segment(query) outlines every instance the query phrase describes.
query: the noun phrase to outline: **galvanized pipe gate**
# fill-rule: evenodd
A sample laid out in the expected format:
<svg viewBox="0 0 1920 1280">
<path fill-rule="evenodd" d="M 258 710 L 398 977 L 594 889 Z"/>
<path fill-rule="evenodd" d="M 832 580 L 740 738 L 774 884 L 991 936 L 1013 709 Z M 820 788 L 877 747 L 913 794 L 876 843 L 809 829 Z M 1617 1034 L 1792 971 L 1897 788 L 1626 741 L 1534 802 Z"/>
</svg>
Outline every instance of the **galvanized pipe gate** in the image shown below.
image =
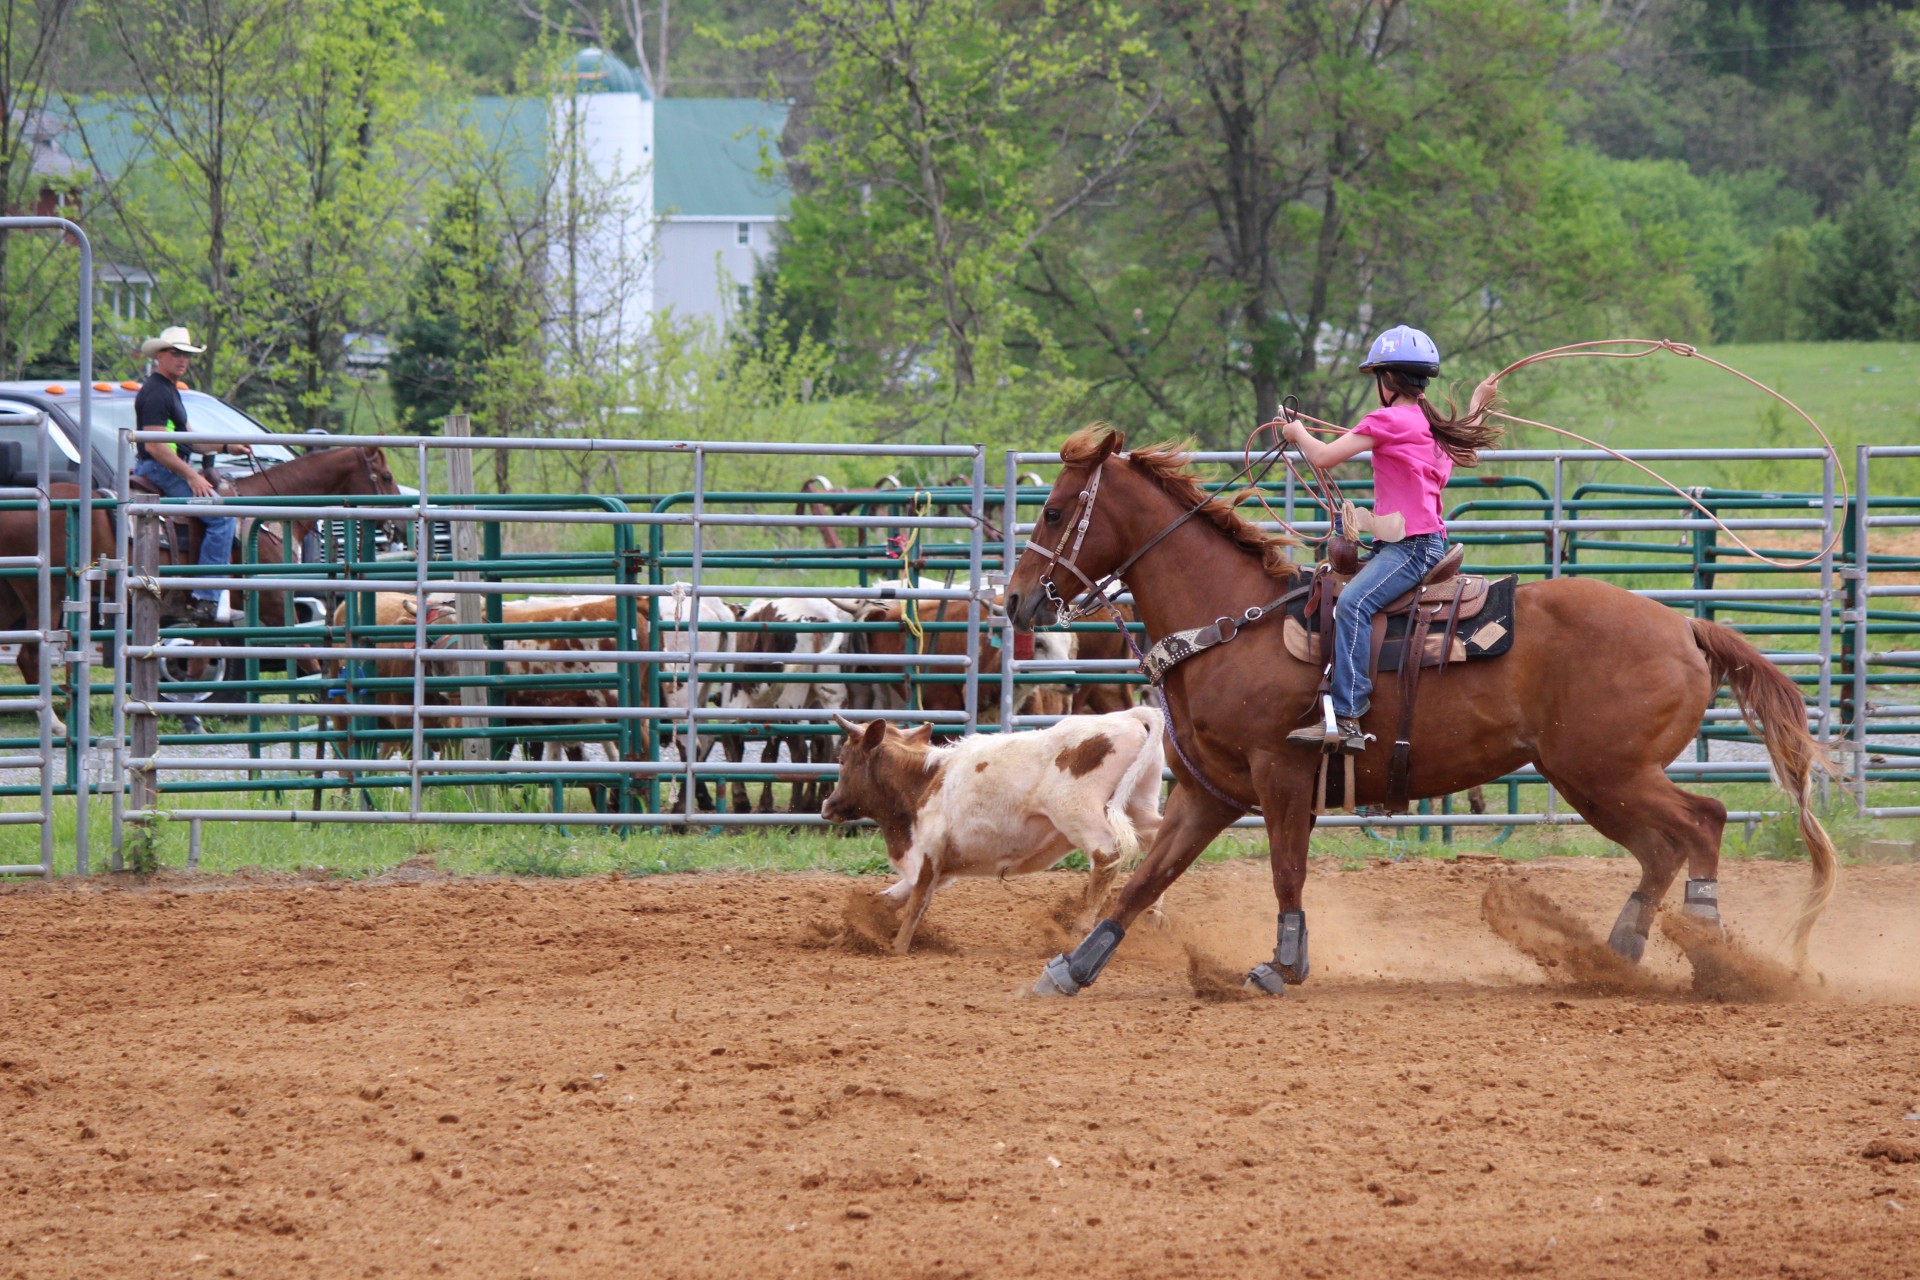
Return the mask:
<svg viewBox="0 0 1920 1280">
<path fill-rule="evenodd" d="M 992 601 L 1030 526 L 1018 517 L 1042 498 L 1053 453 L 1009 453 L 991 489 L 982 448 L 379 436 L 316 439 L 317 445 L 376 445 L 413 461 L 420 485 L 413 496 L 122 504 L 111 498 L 117 546 L 91 579 L 110 630 L 110 760 L 88 761 L 86 663 L 68 663 L 72 734 L 53 736 L 48 677 L 41 727 L 39 754 L 0 757 L 0 766 L 40 769 L 34 809 L 0 817 L 41 827 L 41 870 L 53 867 L 52 821 L 58 796 L 112 798 L 116 866 L 126 839 L 154 821 L 221 822 L 594 823 L 617 828 L 814 823 L 818 816 L 698 809 L 702 784 L 797 782 L 832 776 L 831 762 L 801 757 L 803 743 L 831 732 L 822 691 L 907 688 L 924 699 L 958 688 L 957 710 L 891 705 L 861 712 L 958 731 L 1034 727 L 1051 717 L 1018 713 L 1022 690 L 1061 680 L 1139 683 L 1130 661 L 1022 659 Z M 1664 464 L 1759 459 L 1796 466 L 1817 482 L 1797 493 L 1697 490 L 1732 528 L 1775 533 L 1807 550 L 1840 521 L 1847 543 L 1813 570 L 1786 576 L 1714 541 L 1715 528 L 1664 491 L 1591 482 L 1568 489 L 1567 470 L 1612 462 L 1599 452 L 1490 451 L 1483 474 L 1458 480 L 1449 526 L 1482 568 L 1545 577 L 1595 573 L 1700 615 L 1731 614 L 1807 692 L 1810 727 L 1848 748 L 1850 789 L 1920 780 L 1920 705 L 1870 705 L 1874 689 L 1920 681 L 1920 651 L 1872 649 L 1871 634 L 1910 636 L 1920 615 L 1871 603 L 1920 593 L 1887 574 L 1920 571 L 1920 558 L 1866 553 L 1868 530 L 1920 526 L 1920 500 L 1869 494 L 1873 460 L 1920 457 L 1920 449 L 1862 449 L 1856 460 L 1857 496 L 1842 509 L 1832 466 L 1818 450 L 1649 450 L 1632 456 Z M 687 483 L 669 494 L 505 495 L 433 491 L 434 458 L 475 449 L 682 459 Z M 334 527 L 317 559 L 159 568 L 147 532 L 162 513 L 240 516 L 278 525 L 320 520 Z M 714 470 L 745 460 L 776 470 L 804 459 L 806 469 L 906 464 L 956 477 L 923 486 L 822 493 L 802 488 L 731 487 Z M 1441 828 L 1577 822 L 1531 769 L 1506 778 L 1510 812 L 1330 818 L 1328 825 Z M 902 605 L 902 620 L 746 623 L 720 605 L 762 598 Z M 1709 711 L 1695 756 L 1669 770 L 1677 781 L 1765 781 L 1761 761 L 1709 758 L 1712 742 L 1745 736 L 1735 709 Z M 244 620 L 213 633 L 159 627 L 159 588 L 227 590 Z M 262 626 L 257 603 L 263 591 L 340 602 L 331 625 Z M 74 657 L 91 612 L 84 572 L 63 605 L 78 627 L 31 632 Z M 227 667 L 218 681 L 167 670 L 183 639 Z M 733 696 L 747 683 L 806 688 L 800 706 L 756 707 Z M 382 601 L 478 600 L 464 621 L 440 619 L 425 602 L 383 618 Z M 732 641 L 751 630 L 788 636 L 801 652 L 742 653 Z M 6 490 L 0 501 L 55 514 L 43 473 L 38 489 Z M 1268 488 L 1288 519 L 1308 529 L 1289 479 Z M 186 712 L 217 726 L 213 733 L 174 732 L 164 721 Z M 412 551 L 379 544 L 386 522 L 409 528 Z M 117 474 L 127 476 L 132 445 L 163 434 L 124 432 Z M 551 597 L 550 616 L 527 622 L 521 596 Z M 43 595 L 52 589 L 45 566 L 6 563 L 0 573 L 40 573 Z M 824 529 L 853 536 L 852 547 L 811 545 Z M 711 748 L 743 739 L 757 744 L 716 762 Z M 605 759 L 563 757 L 590 743 L 610 744 Z M 1200 463 L 1230 472 L 1240 455 L 1204 454 Z M 86 868 L 89 831 L 75 831 L 75 866 Z M 857 642 L 884 634 L 902 642 L 893 654 Z M 1920 816 L 1920 806 L 1886 806 L 1876 816 Z M 509 548 L 533 529 L 549 546 Z M 450 787 L 469 792 L 457 806 L 437 803 Z M 566 615 L 585 599 L 596 617 Z M 1545 803 L 1518 803 L 1529 786 Z"/>
</svg>

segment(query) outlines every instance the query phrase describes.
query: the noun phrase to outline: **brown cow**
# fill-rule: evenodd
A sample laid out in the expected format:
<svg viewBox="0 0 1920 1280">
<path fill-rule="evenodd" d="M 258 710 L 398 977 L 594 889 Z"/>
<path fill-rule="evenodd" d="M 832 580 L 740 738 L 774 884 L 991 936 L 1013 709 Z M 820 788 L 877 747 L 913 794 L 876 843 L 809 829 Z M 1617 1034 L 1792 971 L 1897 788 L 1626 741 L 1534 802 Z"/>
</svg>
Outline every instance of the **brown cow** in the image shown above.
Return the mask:
<svg viewBox="0 0 1920 1280">
<path fill-rule="evenodd" d="M 502 602 L 502 622 L 524 625 L 615 621 L 616 598 L 568 596 Z M 515 707 L 573 708 L 588 712 L 617 706 L 617 694 L 611 689 L 544 689 L 511 687 L 502 694 L 499 705 Z M 481 638 L 455 641 L 461 647 L 488 647 L 540 653 L 569 652 L 595 653 L 619 648 L 616 637 L 539 637 L 520 639 L 509 636 L 496 645 Z M 614 664 L 578 659 L 503 659 L 503 675 L 512 676 L 610 674 Z M 415 597 L 399 593 L 377 593 L 375 603 L 375 626 L 408 626 L 417 618 Z M 376 660 L 372 667 L 375 679 L 406 679 L 414 673 L 411 657 Z M 584 759 L 583 743 L 544 743 L 542 758 Z M 410 688 L 375 692 L 367 700 L 399 708 L 412 704 Z M 428 625 L 448 625 L 454 621 L 451 600 L 437 599 L 429 603 Z M 451 660 L 430 659 L 427 674 L 436 678 L 457 675 Z M 377 720 L 381 729 L 409 729 L 412 717 L 397 713 Z M 429 691 L 424 705 L 445 707 L 454 701 L 441 692 Z M 332 625 L 337 629 L 346 627 L 346 604 L 336 609 Z M 620 758 L 615 742 L 609 739 L 602 744 L 608 761 Z M 381 754 L 396 754 L 407 749 L 403 742 L 389 741 Z M 327 664 L 330 679 L 338 680 L 342 665 L 337 659 Z M 427 717 L 442 724 L 469 723 L 465 718 Z M 346 733 L 351 720 L 335 716 L 335 729 Z M 377 647 L 407 649 L 409 641 L 390 641 Z M 530 760 L 534 738 L 531 733 L 522 743 Z M 530 728 L 565 721 L 524 721 Z M 429 755 L 439 755 L 437 744 L 428 743 Z M 597 717 L 582 715 L 583 722 Z"/>
<path fill-rule="evenodd" d="M 1071 682 L 1071 714 L 1105 714 L 1126 709 L 1136 704 L 1136 685 L 1102 681 L 1082 684 Z M 1082 660 L 1113 660 L 1132 659 L 1134 655 L 1126 639 L 1112 623 L 1111 615 L 1101 608 L 1086 620 L 1101 622 L 1100 629 L 1074 632 L 1076 658 Z M 1136 618 L 1131 606 L 1123 603 L 1115 606 L 1124 620 L 1131 624 Z M 1136 642 L 1145 648 L 1144 638 L 1136 635 Z"/>
<path fill-rule="evenodd" d="M 535 597 L 501 604 L 502 622 L 525 625 L 544 624 L 612 623 L 617 619 L 617 597 Z M 534 687 L 508 689 L 501 700 L 506 706 L 588 710 L 609 710 L 619 705 L 618 691 L 610 688 L 543 689 Z M 583 656 L 579 659 L 507 659 L 502 663 L 505 676 L 554 676 L 613 675 L 617 665 Z M 505 640 L 498 648 L 533 653 L 577 652 L 584 655 L 620 649 L 618 636 L 583 637 L 565 636 Z M 584 760 L 584 742 L 544 742 L 542 759 Z M 614 738 L 600 742 L 609 763 L 621 758 Z M 529 726 L 564 723 L 556 720 L 527 721 Z M 645 624 L 636 612 L 636 627 L 644 631 Z M 581 722 L 595 721 L 595 717 L 583 714 Z M 525 754 L 531 757 L 530 741 Z"/>
<path fill-rule="evenodd" d="M 416 598 L 409 594 L 382 592 L 375 594 L 375 618 L 370 625 L 382 627 L 411 626 L 417 621 Z M 372 678 L 386 680 L 411 678 L 414 666 L 409 656 L 374 661 L 371 671 Z M 330 659 L 323 664 L 330 702 L 350 700 L 343 676 L 344 662 L 339 659 Z M 351 700 L 397 707 L 408 706 L 412 700 L 411 690 L 393 689 L 354 695 Z M 429 600 L 429 625 L 451 621 L 452 602 L 443 597 Z M 411 717 L 403 713 L 375 718 L 376 728 L 401 732 L 411 727 Z M 331 628 L 337 634 L 346 630 L 352 599 L 338 604 L 331 617 Z M 408 745 L 394 738 L 382 743 L 380 754 L 382 758 L 405 753 Z M 449 676 L 454 674 L 449 663 L 429 660 L 428 676 Z M 352 717 L 336 716 L 331 719 L 336 733 L 351 733 Z M 448 701 L 443 693 L 431 691 L 426 694 L 427 705 L 444 706 Z M 402 649 L 410 647 L 407 641 L 388 641 L 375 647 Z M 428 741 L 425 746 L 430 757 L 438 754 L 439 743 Z M 355 660 L 355 672 L 366 673 L 365 660 Z"/>
<path fill-rule="evenodd" d="M 855 621 L 892 624 L 891 629 L 857 634 L 856 639 L 867 652 L 878 655 L 928 654 L 964 655 L 967 641 L 966 631 L 925 631 L 916 639 L 903 621 L 910 603 L 923 626 L 939 621 L 964 624 L 967 620 L 968 601 L 873 602 L 857 608 Z M 913 687 L 910 670 L 892 666 L 854 669 L 897 676 L 897 681 L 852 684 L 849 688 L 849 708 L 876 710 L 905 710 Z M 1001 649 L 991 642 L 996 633 L 982 612 L 979 655 L 980 691 L 979 719 L 983 723 L 998 723 L 1000 710 L 999 684 L 1002 662 Z M 1063 689 L 1056 685 L 1017 685 L 1015 714 L 1064 714 L 1067 708 Z M 918 684 L 919 707 L 924 710 L 954 712 L 964 710 L 964 684 L 943 682 Z M 1034 658 L 1064 660 L 1072 656 L 1072 634 L 1065 632 L 1042 632 L 1034 635 Z M 916 669 L 923 674 L 955 675 L 961 669 L 947 666 Z"/>
</svg>

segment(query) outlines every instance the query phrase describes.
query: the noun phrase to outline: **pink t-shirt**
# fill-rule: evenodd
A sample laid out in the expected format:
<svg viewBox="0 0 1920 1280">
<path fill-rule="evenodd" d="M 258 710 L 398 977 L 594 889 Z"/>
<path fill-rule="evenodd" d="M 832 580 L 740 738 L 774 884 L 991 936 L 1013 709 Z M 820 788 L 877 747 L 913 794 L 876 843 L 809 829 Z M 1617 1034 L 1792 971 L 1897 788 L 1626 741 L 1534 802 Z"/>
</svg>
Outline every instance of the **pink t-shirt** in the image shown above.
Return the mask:
<svg viewBox="0 0 1920 1280">
<path fill-rule="evenodd" d="M 1424 411 L 1416 404 L 1404 404 L 1373 411 L 1351 430 L 1355 434 L 1363 434 L 1374 439 L 1375 511 L 1379 514 L 1403 514 L 1407 534 L 1445 533 L 1440 495 L 1452 472 L 1452 459 L 1435 441 Z"/>
</svg>

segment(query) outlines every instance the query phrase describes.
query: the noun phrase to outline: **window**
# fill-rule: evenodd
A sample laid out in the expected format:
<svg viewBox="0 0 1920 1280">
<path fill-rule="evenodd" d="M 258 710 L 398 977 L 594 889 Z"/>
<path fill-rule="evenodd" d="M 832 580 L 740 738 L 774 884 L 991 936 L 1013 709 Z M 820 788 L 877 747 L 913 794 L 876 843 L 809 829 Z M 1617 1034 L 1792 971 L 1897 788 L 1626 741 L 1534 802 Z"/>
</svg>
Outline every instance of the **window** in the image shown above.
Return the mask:
<svg viewBox="0 0 1920 1280">
<path fill-rule="evenodd" d="M 745 284 L 736 285 L 736 298 L 738 310 L 743 314 L 750 311 L 752 298 L 750 286 Z"/>
<path fill-rule="evenodd" d="M 747 246 L 751 244 L 751 224 L 746 222 L 736 223 L 736 245 Z"/>
</svg>

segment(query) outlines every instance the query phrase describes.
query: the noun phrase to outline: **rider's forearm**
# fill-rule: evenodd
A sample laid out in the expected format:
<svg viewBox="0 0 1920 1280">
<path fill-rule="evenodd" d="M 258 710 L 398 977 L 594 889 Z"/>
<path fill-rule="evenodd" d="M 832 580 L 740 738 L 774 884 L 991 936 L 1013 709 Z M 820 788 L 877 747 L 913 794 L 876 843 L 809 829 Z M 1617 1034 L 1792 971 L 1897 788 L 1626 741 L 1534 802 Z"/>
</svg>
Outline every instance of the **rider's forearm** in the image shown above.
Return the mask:
<svg viewBox="0 0 1920 1280">
<path fill-rule="evenodd" d="M 1304 436 L 1296 442 L 1298 449 L 1312 466 L 1323 468 L 1331 465 L 1327 456 L 1331 451 L 1330 445 L 1312 436 Z"/>
</svg>

